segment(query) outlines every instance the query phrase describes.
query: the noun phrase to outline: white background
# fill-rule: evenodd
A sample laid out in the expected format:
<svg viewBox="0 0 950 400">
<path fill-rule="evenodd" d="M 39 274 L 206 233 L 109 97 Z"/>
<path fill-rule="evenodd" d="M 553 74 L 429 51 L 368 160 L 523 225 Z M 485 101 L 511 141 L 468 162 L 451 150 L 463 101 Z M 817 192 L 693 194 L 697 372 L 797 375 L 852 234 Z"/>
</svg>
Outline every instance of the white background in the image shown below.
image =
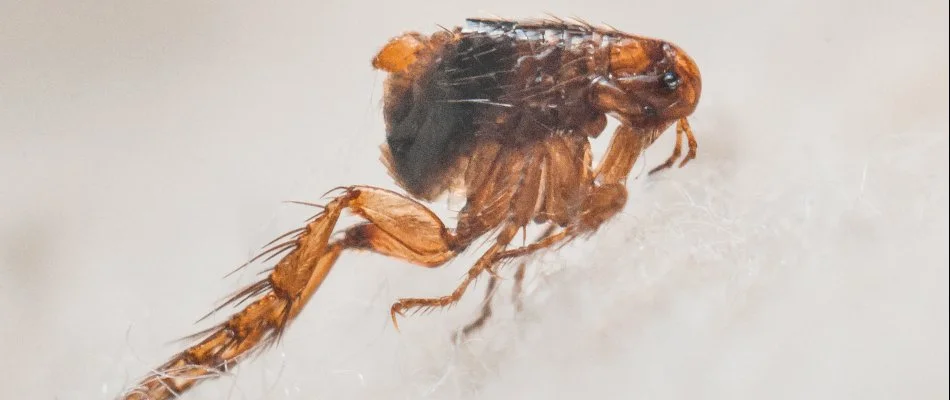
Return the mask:
<svg viewBox="0 0 950 400">
<path fill-rule="evenodd" d="M 948 5 L 941 1 L 655 1 L 311 2 L 243 2 L 3 1 L 0 12 L 0 399 L 92 399 L 112 397 L 183 346 L 170 341 L 209 325 L 193 323 L 225 296 L 256 278 L 259 265 L 227 279 L 221 278 L 273 237 L 298 225 L 312 210 L 280 203 L 285 200 L 315 200 L 333 186 L 359 183 L 395 187 L 376 158 L 384 136 L 379 106 L 382 75 L 371 70 L 369 60 L 388 38 L 410 29 L 429 32 L 473 16 L 537 17 L 546 12 L 585 19 L 677 42 L 696 59 L 704 75 L 704 95 L 692 123 L 700 144 L 699 157 L 686 168 L 647 178 L 638 164 L 626 212 L 593 237 L 533 263 L 524 313 L 513 315 L 506 285 L 497 301 L 498 317 L 470 341 L 454 347 L 449 333 L 474 315 L 484 282 L 458 308 L 403 320 L 399 334 L 388 323 L 388 307 L 398 297 L 443 295 L 452 289 L 472 256 L 432 271 L 369 255 L 347 254 L 278 347 L 240 368 L 237 375 L 203 385 L 187 398 L 272 399 L 451 399 L 599 398 L 848 399 L 946 398 L 948 369 Z M 650 167 L 670 154 L 672 135 L 667 135 L 645 156 Z"/>
</svg>

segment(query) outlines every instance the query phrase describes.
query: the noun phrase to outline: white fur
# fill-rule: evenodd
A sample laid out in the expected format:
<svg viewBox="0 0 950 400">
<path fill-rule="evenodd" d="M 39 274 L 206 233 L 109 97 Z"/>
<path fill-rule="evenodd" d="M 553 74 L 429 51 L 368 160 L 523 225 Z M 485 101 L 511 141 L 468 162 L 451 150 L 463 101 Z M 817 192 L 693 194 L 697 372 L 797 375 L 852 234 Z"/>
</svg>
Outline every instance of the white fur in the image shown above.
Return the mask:
<svg viewBox="0 0 950 400">
<path fill-rule="evenodd" d="M 673 134 L 660 138 L 630 182 L 630 202 L 623 214 L 590 239 L 538 258 L 530 267 L 524 312 L 513 313 L 508 281 L 498 290 L 495 318 L 467 343 L 451 343 L 451 331 L 475 315 L 484 281 L 455 309 L 401 320 L 401 334 L 388 325 L 388 305 L 398 297 L 442 295 L 450 291 L 474 255 L 433 271 L 367 255 L 346 255 L 278 348 L 184 398 L 279 399 L 579 399 L 858 399 L 939 398 L 947 396 L 948 134 L 947 3 L 867 2 L 767 4 L 743 2 L 488 2 L 475 5 L 513 18 L 547 11 L 677 42 L 698 61 L 704 76 L 704 95 L 692 124 L 700 145 L 698 158 L 687 167 L 647 178 L 642 168 L 661 162 L 671 150 Z M 393 187 L 376 157 L 383 136 L 378 99 L 381 76 L 369 71 L 369 59 L 387 38 L 408 29 L 428 31 L 464 22 L 473 12 L 448 3 L 404 1 L 372 4 L 288 6 L 194 3 L 68 5 L 32 2 L 2 7 L 0 26 L 0 170 L 0 399 L 109 399 L 182 346 L 168 341 L 207 326 L 191 324 L 223 297 L 256 277 L 258 266 L 229 279 L 220 278 L 274 236 L 297 226 L 311 211 L 279 203 L 283 200 L 314 200 L 332 186 L 360 183 Z"/>
</svg>

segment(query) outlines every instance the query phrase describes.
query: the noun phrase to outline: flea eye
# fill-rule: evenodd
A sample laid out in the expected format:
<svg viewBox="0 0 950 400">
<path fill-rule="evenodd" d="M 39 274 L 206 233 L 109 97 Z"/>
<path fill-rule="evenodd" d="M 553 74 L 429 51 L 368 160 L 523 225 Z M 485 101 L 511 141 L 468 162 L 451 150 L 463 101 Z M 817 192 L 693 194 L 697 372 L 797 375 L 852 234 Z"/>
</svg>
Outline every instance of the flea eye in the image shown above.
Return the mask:
<svg viewBox="0 0 950 400">
<path fill-rule="evenodd" d="M 669 90 L 675 90 L 679 85 L 681 81 L 678 75 L 674 72 L 670 71 L 665 73 L 662 77 L 663 82 Z"/>
</svg>

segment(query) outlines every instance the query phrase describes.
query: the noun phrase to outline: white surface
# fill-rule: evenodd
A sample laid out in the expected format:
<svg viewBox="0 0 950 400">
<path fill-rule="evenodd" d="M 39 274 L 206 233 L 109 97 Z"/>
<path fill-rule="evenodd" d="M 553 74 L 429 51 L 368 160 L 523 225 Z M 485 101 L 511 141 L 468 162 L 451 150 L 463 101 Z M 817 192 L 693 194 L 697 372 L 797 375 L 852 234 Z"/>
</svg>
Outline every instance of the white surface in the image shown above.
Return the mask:
<svg viewBox="0 0 950 400">
<path fill-rule="evenodd" d="M 370 70 L 369 59 L 388 38 L 405 30 L 431 30 L 462 23 L 465 16 L 573 15 L 677 42 L 694 56 L 704 73 L 704 96 L 692 124 L 700 142 L 699 158 L 685 169 L 630 181 L 631 201 L 624 214 L 595 237 L 535 262 L 525 312 L 514 317 L 504 286 L 496 319 L 472 341 L 455 349 L 449 341 L 450 331 L 474 315 L 484 283 L 457 309 L 404 320 L 399 335 L 388 324 L 388 306 L 398 297 L 446 294 L 472 257 L 434 271 L 372 256 L 347 254 L 279 347 L 239 369 L 236 377 L 205 384 L 187 398 L 274 399 L 440 399 L 609 398 L 886 399 L 947 397 L 948 133 L 948 11 L 946 1 L 775 2 L 646 2 L 488 1 L 464 6 L 410 1 L 329 5 L 191 2 L 4 2 L 0 7 L 0 383 L 0 399 L 109 399 L 182 346 L 169 341 L 207 326 L 192 323 L 222 298 L 253 279 L 261 266 L 229 279 L 220 278 L 276 235 L 295 227 L 310 211 L 279 203 L 284 200 L 315 200 L 331 186 L 360 183 L 394 187 L 376 158 L 383 135 L 378 104 L 381 76 Z M 669 154 L 671 134 L 647 154 L 651 166 Z"/>
</svg>

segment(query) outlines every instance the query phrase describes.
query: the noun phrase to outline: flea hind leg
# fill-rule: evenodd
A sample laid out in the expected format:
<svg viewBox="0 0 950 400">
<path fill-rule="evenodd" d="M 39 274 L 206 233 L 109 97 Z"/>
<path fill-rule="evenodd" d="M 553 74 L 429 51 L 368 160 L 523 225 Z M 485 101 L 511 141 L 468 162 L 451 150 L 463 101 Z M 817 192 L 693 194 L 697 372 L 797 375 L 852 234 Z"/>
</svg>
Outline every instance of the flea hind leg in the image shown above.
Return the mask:
<svg viewBox="0 0 950 400">
<path fill-rule="evenodd" d="M 343 187 L 343 194 L 330 201 L 306 227 L 291 232 L 297 234 L 263 252 L 262 256 L 284 255 L 265 279 L 251 285 L 232 296 L 223 306 L 251 303 L 222 323 L 194 336 L 199 342 L 178 354 L 146 376 L 139 384 L 122 395 L 123 399 L 167 399 L 176 398 L 199 382 L 215 377 L 228 370 L 253 351 L 276 342 L 323 282 L 343 250 L 368 250 L 398 258 L 420 265 L 432 267 L 441 265 L 456 255 L 459 248 L 454 235 L 446 229 L 440 219 L 424 206 L 404 196 L 382 189 L 365 186 Z M 342 239 L 330 240 L 339 218 L 345 209 L 369 221 L 347 229 Z"/>
</svg>

